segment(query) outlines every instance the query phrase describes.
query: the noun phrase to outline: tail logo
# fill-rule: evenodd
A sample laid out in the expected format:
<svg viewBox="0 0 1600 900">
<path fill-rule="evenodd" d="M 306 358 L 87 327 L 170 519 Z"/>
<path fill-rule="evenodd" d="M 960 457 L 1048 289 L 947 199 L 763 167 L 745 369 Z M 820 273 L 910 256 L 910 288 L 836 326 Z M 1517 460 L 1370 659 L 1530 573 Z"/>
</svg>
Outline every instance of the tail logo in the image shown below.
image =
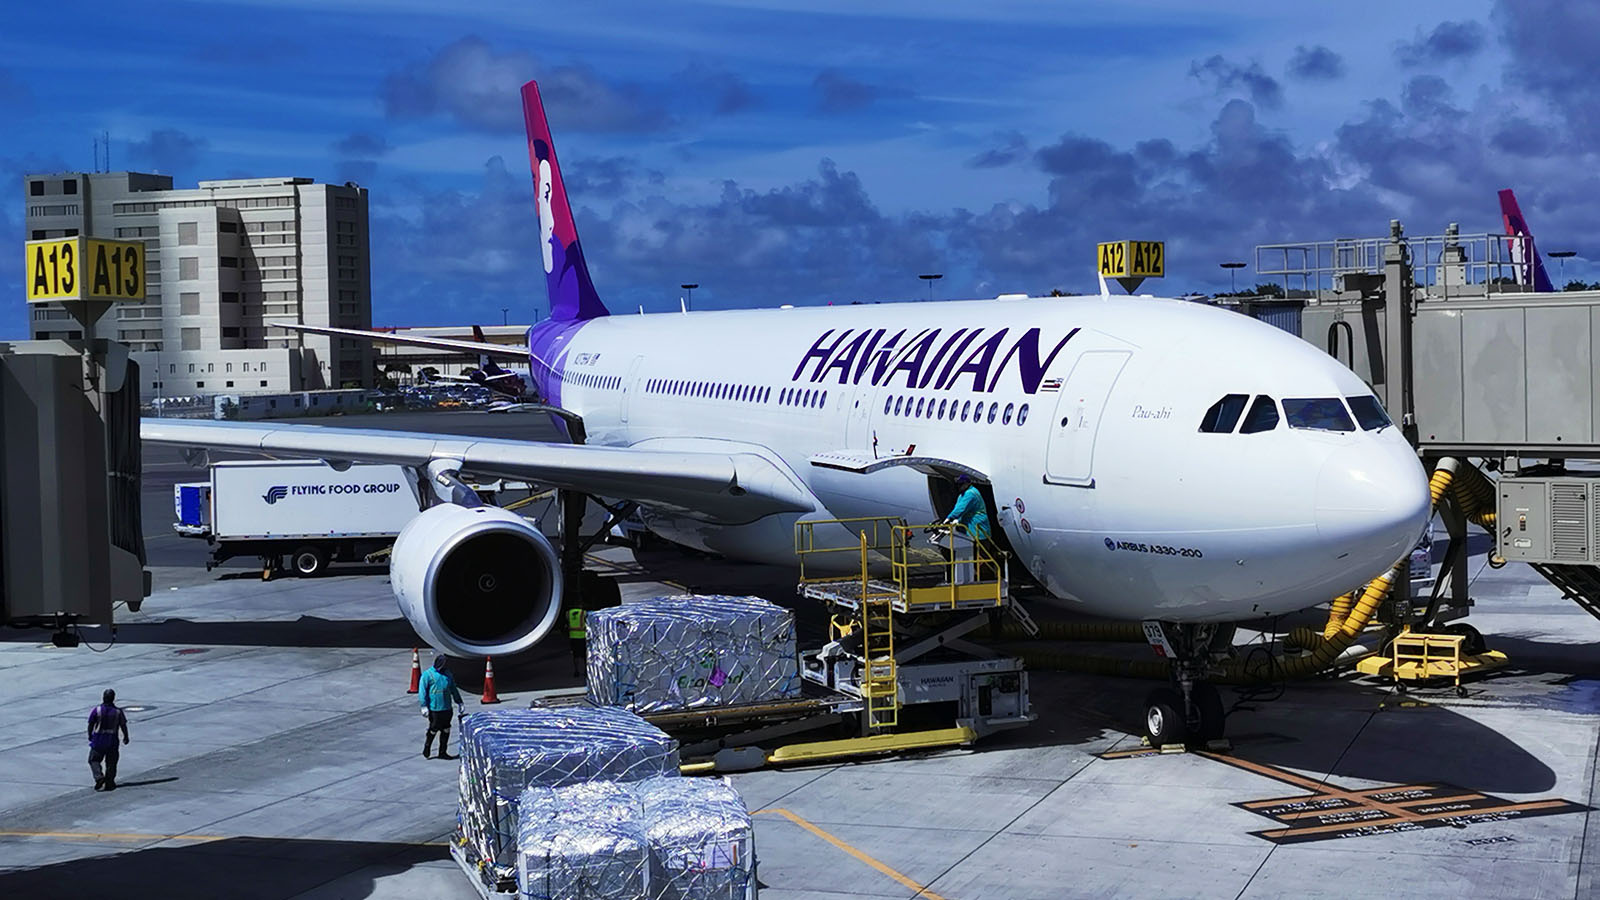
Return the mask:
<svg viewBox="0 0 1600 900">
<path fill-rule="evenodd" d="M 273 505 L 288 495 L 289 490 L 287 486 L 280 485 L 271 487 L 261 498 L 269 505 Z"/>
<path fill-rule="evenodd" d="M 544 271 L 548 275 L 554 271 L 554 218 L 551 201 L 551 169 L 548 159 L 539 159 L 536 190 L 537 194 L 538 216 L 540 224 Z"/>
</svg>

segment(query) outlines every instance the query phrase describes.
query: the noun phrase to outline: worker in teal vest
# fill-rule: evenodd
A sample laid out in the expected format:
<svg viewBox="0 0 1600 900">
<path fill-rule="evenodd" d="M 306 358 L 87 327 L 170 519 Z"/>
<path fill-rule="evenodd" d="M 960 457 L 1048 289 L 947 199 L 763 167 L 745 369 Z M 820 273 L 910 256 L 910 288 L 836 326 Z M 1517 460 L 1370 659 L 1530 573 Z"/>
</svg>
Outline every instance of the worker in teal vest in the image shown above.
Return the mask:
<svg viewBox="0 0 1600 900">
<path fill-rule="evenodd" d="M 566 611 L 569 646 L 572 658 L 573 676 L 581 679 L 586 674 L 587 648 L 585 620 L 586 612 L 580 603 L 570 607 Z"/>
<path fill-rule="evenodd" d="M 449 760 L 457 758 L 447 751 L 450 737 L 452 712 L 462 704 L 462 698 L 444 655 L 436 655 L 433 667 L 422 675 L 419 684 L 419 703 L 428 721 L 423 753 L 424 758 L 429 758 L 436 733 L 439 735 L 439 759 Z"/>
<path fill-rule="evenodd" d="M 956 484 L 960 493 L 951 511 L 943 520 L 943 524 L 951 525 L 971 540 L 975 548 L 981 548 L 988 557 L 995 557 L 995 551 L 989 543 L 991 528 L 986 502 L 978 488 L 967 474 L 957 475 Z M 985 564 L 977 567 L 975 574 L 980 581 L 998 580 L 998 573 Z M 970 557 L 976 554 L 964 554 L 957 550 L 957 558 L 964 556 Z"/>
<path fill-rule="evenodd" d="M 976 540 L 987 540 L 990 536 L 990 523 L 986 504 L 978 488 L 967 475 L 961 474 L 956 478 L 956 483 L 961 492 L 952 510 L 944 519 L 945 523 L 960 526 L 965 533 Z"/>
</svg>

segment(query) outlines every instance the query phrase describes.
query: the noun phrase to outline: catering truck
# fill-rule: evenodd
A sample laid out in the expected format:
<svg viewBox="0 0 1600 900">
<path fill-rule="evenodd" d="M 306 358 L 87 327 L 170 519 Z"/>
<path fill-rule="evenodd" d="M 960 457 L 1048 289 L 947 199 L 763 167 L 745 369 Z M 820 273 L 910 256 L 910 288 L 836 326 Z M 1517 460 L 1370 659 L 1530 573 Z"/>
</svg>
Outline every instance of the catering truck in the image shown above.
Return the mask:
<svg viewBox="0 0 1600 900">
<path fill-rule="evenodd" d="M 404 526 L 421 511 L 421 498 L 414 470 L 397 465 L 350 465 L 340 470 L 316 460 L 220 461 L 210 467 L 210 481 L 174 485 L 176 521 L 173 528 L 181 535 L 206 540 L 212 547 L 207 569 L 237 556 L 259 556 L 264 580 L 287 566 L 301 576 L 321 575 L 332 561 L 359 561 L 371 553 L 389 547 Z"/>
</svg>

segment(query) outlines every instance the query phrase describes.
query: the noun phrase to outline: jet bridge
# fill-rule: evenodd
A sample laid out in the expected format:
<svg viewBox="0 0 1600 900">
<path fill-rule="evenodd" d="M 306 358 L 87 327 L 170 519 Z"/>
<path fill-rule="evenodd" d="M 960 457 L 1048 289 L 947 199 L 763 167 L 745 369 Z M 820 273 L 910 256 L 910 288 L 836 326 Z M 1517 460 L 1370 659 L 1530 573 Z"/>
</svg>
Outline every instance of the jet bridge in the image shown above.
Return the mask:
<svg viewBox="0 0 1600 900">
<path fill-rule="evenodd" d="M 1494 234 L 1462 235 L 1454 224 L 1442 235 L 1413 237 L 1393 220 L 1388 237 L 1257 246 L 1256 272 L 1283 285 L 1287 299 L 1301 301 L 1300 336 L 1346 363 L 1369 383 L 1432 471 L 1448 459 L 1462 460 L 1456 487 L 1438 508 L 1452 540 L 1431 597 L 1412 598 L 1398 591 L 1391 625 L 1434 625 L 1465 616 L 1470 608 L 1467 568 L 1467 522 L 1479 523 L 1494 537 L 1491 565 L 1528 562 L 1572 599 L 1600 618 L 1600 411 L 1600 291 L 1532 292 L 1523 237 Z M 1498 477 L 1485 480 L 1468 459 L 1478 460 Z"/>
</svg>

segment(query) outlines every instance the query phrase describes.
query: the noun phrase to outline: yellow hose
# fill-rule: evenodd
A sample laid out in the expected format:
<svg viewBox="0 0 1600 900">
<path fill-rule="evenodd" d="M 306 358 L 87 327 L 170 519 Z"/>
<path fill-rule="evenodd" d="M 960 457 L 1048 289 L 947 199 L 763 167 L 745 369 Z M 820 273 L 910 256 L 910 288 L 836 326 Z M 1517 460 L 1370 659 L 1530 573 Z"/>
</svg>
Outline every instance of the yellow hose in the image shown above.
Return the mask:
<svg viewBox="0 0 1600 900">
<path fill-rule="evenodd" d="M 1477 467 L 1469 464 L 1461 468 L 1452 486 L 1452 493 L 1467 519 L 1484 528 L 1492 534 L 1495 532 L 1497 491 L 1494 483 Z"/>
<path fill-rule="evenodd" d="M 1350 592 L 1336 597 L 1331 605 L 1326 624 L 1319 637 L 1325 638 L 1332 637 L 1340 628 L 1350 613 L 1355 600 L 1355 592 Z M 1308 648 L 1314 646 L 1315 641 L 1308 643 L 1298 643 Z M 1296 633 L 1302 629 L 1295 629 Z"/>
</svg>

